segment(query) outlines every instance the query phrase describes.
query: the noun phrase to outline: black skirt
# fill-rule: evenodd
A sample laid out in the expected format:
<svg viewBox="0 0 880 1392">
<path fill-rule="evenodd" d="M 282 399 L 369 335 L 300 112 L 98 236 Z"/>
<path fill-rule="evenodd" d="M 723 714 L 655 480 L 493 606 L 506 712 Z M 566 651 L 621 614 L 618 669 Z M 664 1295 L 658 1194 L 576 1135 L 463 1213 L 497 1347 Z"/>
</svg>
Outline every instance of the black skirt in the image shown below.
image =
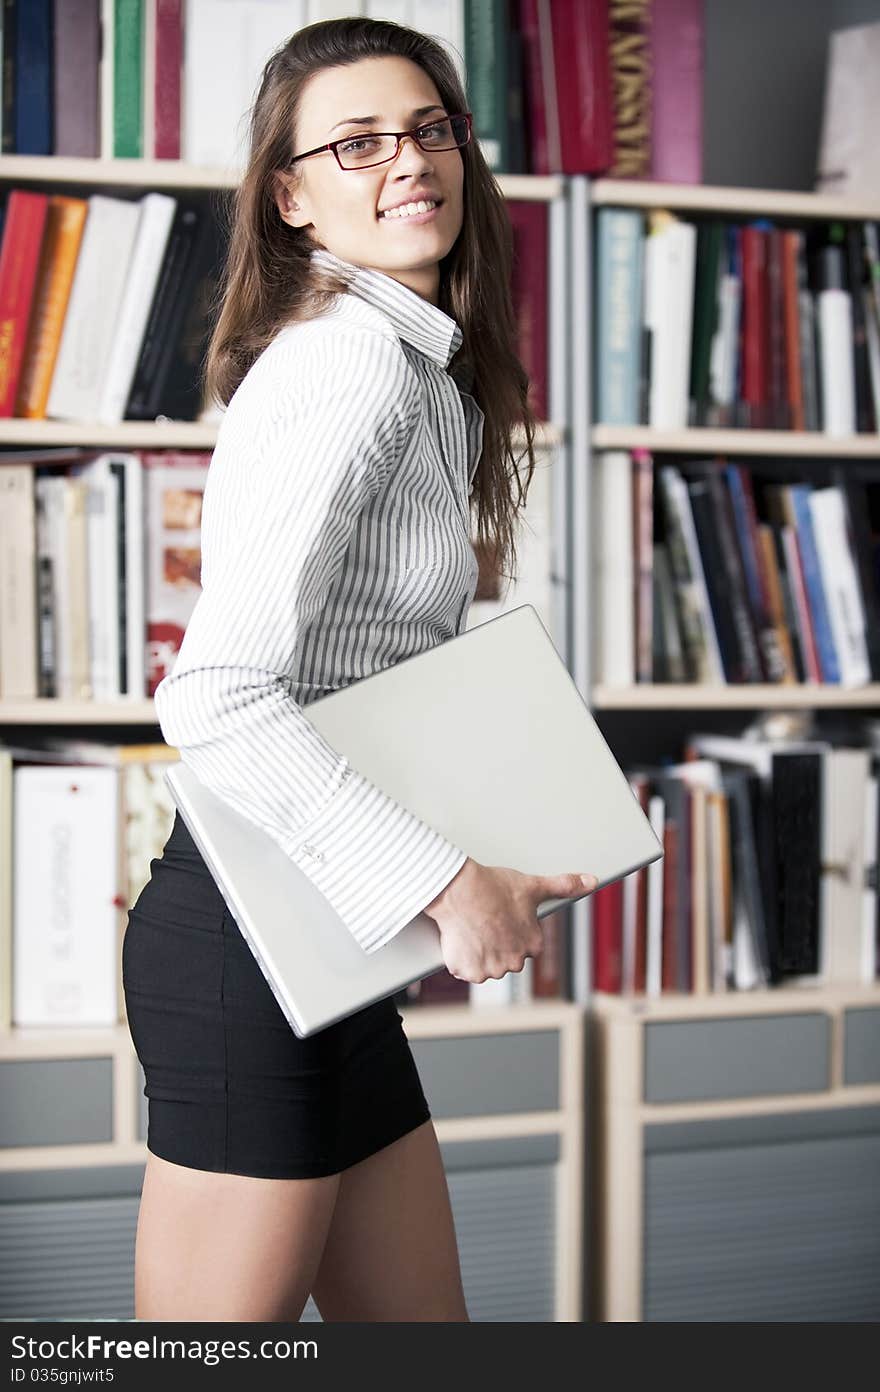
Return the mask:
<svg viewBox="0 0 880 1392">
<path fill-rule="evenodd" d="M 149 1118 L 147 1148 L 170 1162 L 198 1169 L 277 1178 L 307 1178 L 340 1173 L 426 1121 L 431 1115 L 394 996 L 389 996 L 304 1039 L 295 1036 L 178 812 L 162 856 L 151 861 L 151 876 L 129 912 L 122 953 L 123 985 L 129 1031 L 144 1072 Z"/>
</svg>

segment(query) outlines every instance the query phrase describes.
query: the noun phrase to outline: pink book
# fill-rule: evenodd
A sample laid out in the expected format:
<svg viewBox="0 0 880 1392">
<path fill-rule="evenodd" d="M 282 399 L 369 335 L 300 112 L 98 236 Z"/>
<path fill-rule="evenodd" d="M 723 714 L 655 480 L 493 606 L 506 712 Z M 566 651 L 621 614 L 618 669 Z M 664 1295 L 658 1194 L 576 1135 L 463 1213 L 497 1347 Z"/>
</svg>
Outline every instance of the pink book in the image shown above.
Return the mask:
<svg viewBox="0 0 880 1392">
<path fill-rule="evenodd" d="M 547 209 L 545 203 L 511 200 L 507 206 L 513 230 L 514 254 L 512 293 L 517 329 L 517 343 L 520 359 L 530 380 L 530 403 L 539 421 L 548 420 L 548 327 L 547 322 L 548 284 L 547 280 L 548 246 Z"/>
<path fill-rule="evenodd" d="M 529 172 L 536 175 L 545 175 L 551 172 L 548 138 L 545 80 L 542 63 L 540 20 L 541 0 L 518 0 L 519 26 L 522 42 L 524 78 L 525 113 Z"/>
<path fill-rule="evenodd" d="M 182 35 L 181 0 L 155 0 L 156 7 L 155 48 L 155 159 L 180 159 L 180 115 L 182 48 Z"/>
<path fill-rule="evenodd" d="M 651 11 L 652 127 L 652 178 L 657 181 L 698 185 L 702 180 L 703 74 L 704 65 L 703 46 L 704 25 L 703 0 L 654 0 Z"/>
</svg>

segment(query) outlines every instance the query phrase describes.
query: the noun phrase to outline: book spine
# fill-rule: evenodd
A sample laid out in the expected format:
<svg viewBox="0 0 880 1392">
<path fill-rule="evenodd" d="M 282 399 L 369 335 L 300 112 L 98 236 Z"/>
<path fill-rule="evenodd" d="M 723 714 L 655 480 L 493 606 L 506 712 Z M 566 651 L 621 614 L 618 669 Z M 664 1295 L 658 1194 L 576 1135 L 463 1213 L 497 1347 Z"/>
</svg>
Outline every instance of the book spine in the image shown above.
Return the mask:
<svg viewBox="0 0 880 1392">
<path fill-rule="evenodd" d="M 796 524 L 798 545 L 822 673 L 822 680 L 827 683 L 839 684 L 841 677 L 838 656 L 831 629 L 809 504 L 810 485 L 792 485 L 790 491 Z"/>
<path fill-rule="evenodd" d="M 651 146 L 652 126 L 651 101 L 651 0 L 609 0 L 609 52 L 614 115 L 613 126 L 613 151 L 609 178 L 651 178 L 652 158 Z"/>
<path fill-rule="evenodd" d="M 638 424 L 638 392 L 642 299 L 643 216 L 638 210 L 600 208 L 597 217 L 597 315 L 596 384 L 597 418 L 604 423 L 615 425 Z"/>
</svg>

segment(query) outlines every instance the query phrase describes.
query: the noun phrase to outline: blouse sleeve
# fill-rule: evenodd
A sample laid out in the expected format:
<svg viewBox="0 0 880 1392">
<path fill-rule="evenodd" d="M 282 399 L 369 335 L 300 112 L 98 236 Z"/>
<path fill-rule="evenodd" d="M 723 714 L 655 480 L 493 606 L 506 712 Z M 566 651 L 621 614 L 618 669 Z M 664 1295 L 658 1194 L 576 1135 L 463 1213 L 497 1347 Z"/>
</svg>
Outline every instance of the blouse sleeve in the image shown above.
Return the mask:
<svg viewBox="0 0 880 1392">
<path fill-rule="evenodd" d="M 367 954 L 385 945 L 448 884 L 468 856 L 355 770 L 315 731 L 291 693 L 302 635 L 319 617 L 362 511 L 399 460 L 420 412 L 419 388 L 397 343 L 365 329 L 311 336 L 309 353 L 281 353 L 285 373 L 243 383 L 248 390 L 230 426 L 222 459 L 212 458 L 202 515 L 202 586 L 174 666 L 154 692 L 162 735 L 207 786 L 268 833 L 326 897 Z"/>
</svg>

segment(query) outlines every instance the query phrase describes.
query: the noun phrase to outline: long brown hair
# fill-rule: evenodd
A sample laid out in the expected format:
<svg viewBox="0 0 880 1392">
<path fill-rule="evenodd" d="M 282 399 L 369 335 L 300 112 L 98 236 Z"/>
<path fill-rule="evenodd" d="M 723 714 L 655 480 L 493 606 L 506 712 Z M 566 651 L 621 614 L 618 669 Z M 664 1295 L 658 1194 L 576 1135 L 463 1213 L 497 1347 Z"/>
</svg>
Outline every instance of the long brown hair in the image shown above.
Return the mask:
<svg viewBox="0 0 880 1392">
<path fill-rule="evenodd" d="M 317 22 L 298 30 L 267 60 L 249 122 L 249 158 L 240 183 L 225 208 L 229 246 L 214 305 L 215 321 L 203 370 L 206 394 L 225 406 L 254 361 L 284 324 L 320 315 L 345 284 L 338 276 L 310 264 L 313 243 L 305 228 L 292 228 L 281 218 L 275 199 L 275 172 L 286 169 L 295 140 L 298 105 L 304 84 L 317 71 L 375 56 L 394 55 L 411 59 L 430 76 L 448 113 L 467 111 L 466 97 L 453 60 L 440 43 L 419 32 L 392 22 L 353 17 Z M 515 577 L 517 512 L 524 503 L 534 469 L 535 418 L 528 401 L 528 378 L 516 352 L 516 332 L 510 285 L 513 248 L 512 231 L 504 197 L 474 138 L 460 151 L 463 161 L 463 226 L 454 246 L 440 264 L 438 306 L 462 328 L 462 343 L 449 368 L 461 388 L 471 392 L 484 414 L 483 448 L 471 500 L 477 516 L 475 546 L 483 561 L 498 576 Z M 525 446 L 517 457 L 512 435 L 518 426 Z M 517 466 L 527 460 L 525 480 Z"/>
</svg>

